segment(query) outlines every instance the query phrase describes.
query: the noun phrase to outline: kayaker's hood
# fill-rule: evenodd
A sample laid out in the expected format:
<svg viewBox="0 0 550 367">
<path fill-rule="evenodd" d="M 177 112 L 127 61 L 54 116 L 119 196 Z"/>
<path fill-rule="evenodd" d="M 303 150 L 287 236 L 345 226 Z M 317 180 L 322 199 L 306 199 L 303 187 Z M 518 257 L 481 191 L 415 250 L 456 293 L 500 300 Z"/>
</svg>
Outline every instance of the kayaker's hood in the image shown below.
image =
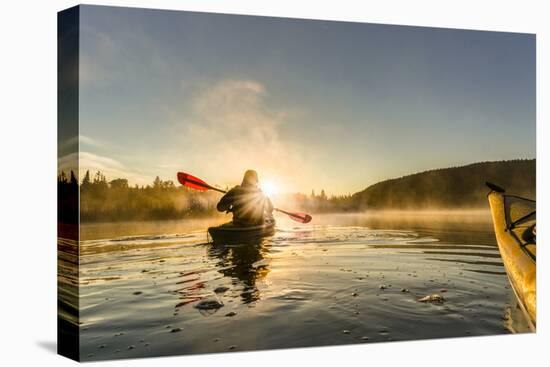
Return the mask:
<svg viewBox="0 0 550 367">
<path fill-rule="evenodd" d="M 253 170 L 247 170 L 244 175 L 243 180 L 241 186 L 243 187 L 252 186 L 256 187 L 258 185 L 259 181 L 257 172 Z"/>
</svg>

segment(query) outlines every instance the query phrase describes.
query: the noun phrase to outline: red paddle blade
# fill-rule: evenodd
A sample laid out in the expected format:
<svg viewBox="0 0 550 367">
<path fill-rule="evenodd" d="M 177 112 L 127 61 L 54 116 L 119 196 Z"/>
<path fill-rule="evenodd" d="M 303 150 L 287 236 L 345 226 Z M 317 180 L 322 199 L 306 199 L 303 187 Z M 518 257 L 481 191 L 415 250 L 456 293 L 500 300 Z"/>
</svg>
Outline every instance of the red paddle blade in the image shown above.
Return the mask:
<svg viewBox="0 0 550 367">
<path fill-rule="evenodd" d="M 302 223 L 309 223 L 312 219 L 312 218 L 309 214 L 303 213 L 296 213 L 284 212 L 293 220 Z"/>
<path fill-rule="evenodd" d="M 184 186 L 194 189 L 202 191 L 206 191 L 211 187 L 207 183 L 198 178 L 183 172 L 178 172 L 177 174 L 177 178 L 180 183 Z"/>
</svg>

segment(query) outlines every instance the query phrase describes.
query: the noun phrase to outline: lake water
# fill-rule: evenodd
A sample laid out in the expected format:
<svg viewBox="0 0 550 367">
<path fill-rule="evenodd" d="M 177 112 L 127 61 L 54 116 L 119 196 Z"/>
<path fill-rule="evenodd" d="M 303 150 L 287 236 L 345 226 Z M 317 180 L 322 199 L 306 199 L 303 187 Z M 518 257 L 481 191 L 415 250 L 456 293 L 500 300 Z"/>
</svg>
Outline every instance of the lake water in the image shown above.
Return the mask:
<svg viewBox="0 0 550 367">
<path fill-rule="evenodd" d="M 79 285 L 80 301 L 80 343 L 83 360 L 91 360 L 316 346 L 503 334 L 529 331 L 507 280 L 495 240 L 489 211 L 466 212 L 426 212 L 316 215 L 310 224 L 302 225 L 277 216 L 278 228 L 274 236 L 252 245 L 215 245 L 207 243 L 206 227 L 220 223 L 224 219 L 127 223 L 92 224 L 83 226 L 81 232 Z M 444 302 L 419 302 L 420 298 L 435 294 L 444 297 Z M 219 308 L 199 309 L 197 305 L 213 300 Z M 60 248 L 71 247 L 66 241 Z"/>
</svg>

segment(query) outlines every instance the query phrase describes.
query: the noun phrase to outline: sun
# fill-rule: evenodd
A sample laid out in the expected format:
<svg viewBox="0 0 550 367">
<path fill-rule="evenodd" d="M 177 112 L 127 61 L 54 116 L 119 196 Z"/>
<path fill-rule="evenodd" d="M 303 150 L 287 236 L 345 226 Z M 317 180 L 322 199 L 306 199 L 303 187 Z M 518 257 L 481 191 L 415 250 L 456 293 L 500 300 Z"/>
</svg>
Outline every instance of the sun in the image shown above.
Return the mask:
<svg viewBox="0 0 550 367">
<path fill-rule="evenodd" d="M 268 180 L 266 181 L 262 181 L 261 185 L 260 186 L 262 191 L 268 196 L 273 196 L 279 193 L 279 189 L 277 185 L 273 182 Z"/>
</svg>

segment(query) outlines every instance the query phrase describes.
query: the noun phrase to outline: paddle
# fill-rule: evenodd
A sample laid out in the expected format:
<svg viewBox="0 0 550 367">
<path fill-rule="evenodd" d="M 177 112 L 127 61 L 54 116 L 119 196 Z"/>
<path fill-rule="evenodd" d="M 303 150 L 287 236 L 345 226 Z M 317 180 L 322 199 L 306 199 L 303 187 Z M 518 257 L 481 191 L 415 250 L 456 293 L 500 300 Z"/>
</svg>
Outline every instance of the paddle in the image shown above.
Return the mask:
<svg viewBox="0 0 550 367">
<path fill-rule="evenodd" d="M 226 191 L 219 189 L 208 184 L 204 181 L 196 177 L 186 173 L 178 172 L 177 177 L 178 181 L 184 186 L 201 191 L 213 190 L 222 193 L 226 193 Z M 313 219 L 309 214 L 297 212 L 289 212 L 278 208 L 274 208 L 275 211 L 288 215 L 290 219 L 302 223 L 308 223 Z"/>
</svg>

